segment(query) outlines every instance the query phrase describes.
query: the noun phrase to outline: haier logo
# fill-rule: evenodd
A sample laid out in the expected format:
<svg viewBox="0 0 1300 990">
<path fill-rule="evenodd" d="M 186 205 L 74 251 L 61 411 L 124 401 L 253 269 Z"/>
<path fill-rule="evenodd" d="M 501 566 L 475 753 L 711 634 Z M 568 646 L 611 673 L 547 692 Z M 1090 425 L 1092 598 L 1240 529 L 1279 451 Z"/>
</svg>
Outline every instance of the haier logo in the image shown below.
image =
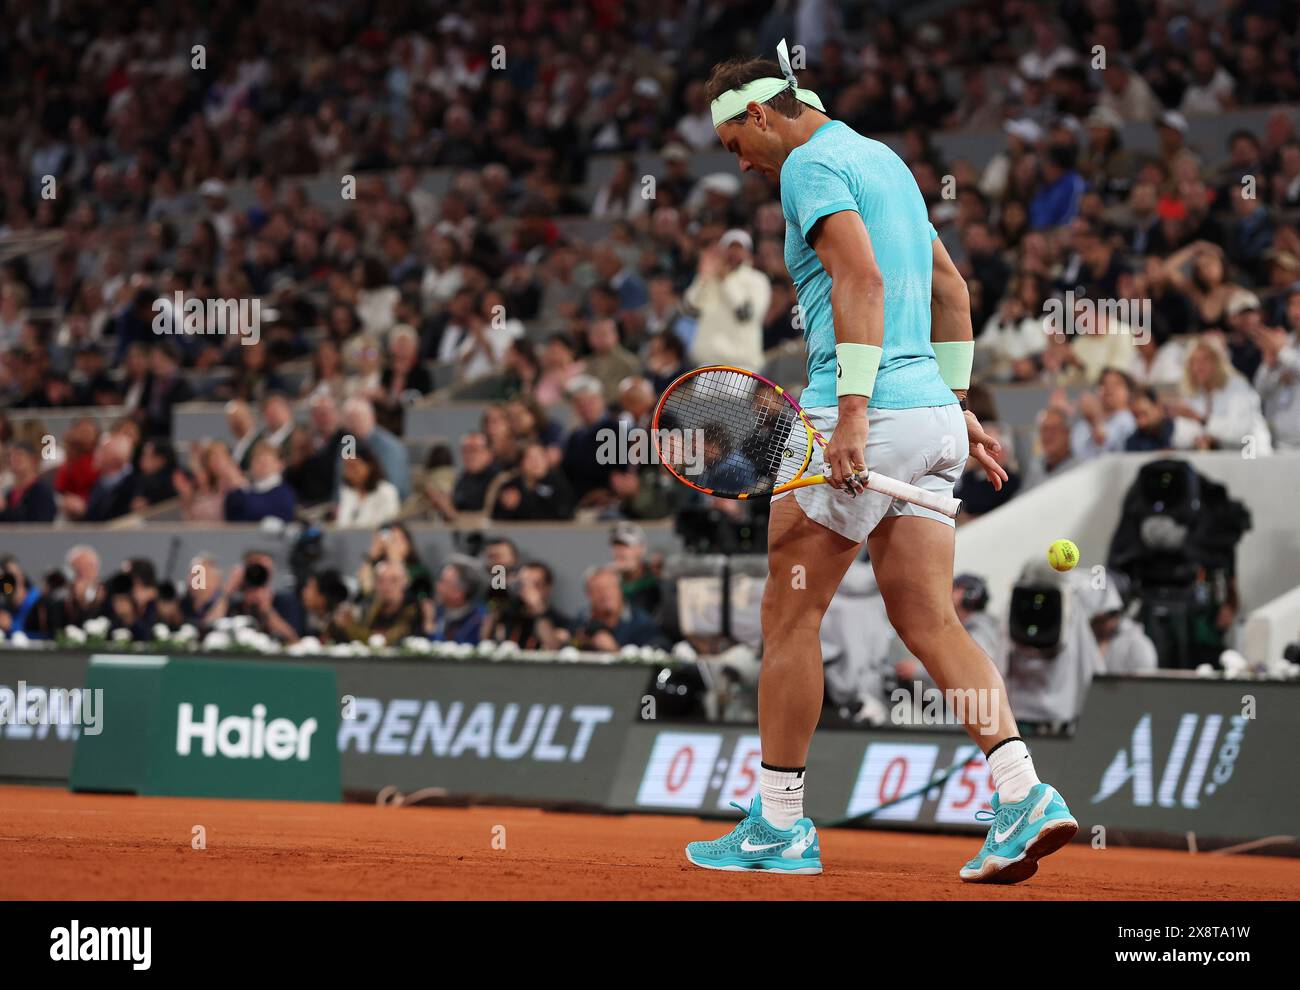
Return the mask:
<svg viewBox="0 0 1300 990">
<path fill-rule="evenodd" d="M 203 719 L 197 723 L 194 719 L 193 708 L 188 702 L 178 705 L 176 752 L 181 756 L 190 756 L 192 740 L 199 740 L 201 754 L 206 757 L 221 755 L 230 759 L 259 759 L 267 757 L 281 762 L 293 758 L 303 762 L 310 758 L 311 740 L 318 726 L 316 718 L 308 718 L 299 725 L 286 718 L 277 718 L 266 722 L 267 708 L 261 703 L 253 705 L 251 717 L 233 715 L 221 718 L 217 704 L 203 706 Z"/>
<path fill-rule="evenodd" d="M 1152 715 L 1148 712 L 1140 718 L 1133 731 L 1130 748 L 1119 751 L 1103 773 L 1098 792 L 1092 798 L 1093 805 L 1102 802 L 1130 783 L 1132 787 L 1132 801 L 1135 806 L 1148 807 L 1154 803 L 1166 808 L 1198 809 L 1202 795 L 1211 795 L 1231 778 L 1240 749 L 1248 719 L 1238 714 L 1230 718 L 1216 755 L 1215 748 L 1223 729 L 1224 717 L 1218 714 L 1185 713 L 1181 716 L 1163 771 L 1157 766 L 1152 746 L 1151 725 Z"/>
</svg>

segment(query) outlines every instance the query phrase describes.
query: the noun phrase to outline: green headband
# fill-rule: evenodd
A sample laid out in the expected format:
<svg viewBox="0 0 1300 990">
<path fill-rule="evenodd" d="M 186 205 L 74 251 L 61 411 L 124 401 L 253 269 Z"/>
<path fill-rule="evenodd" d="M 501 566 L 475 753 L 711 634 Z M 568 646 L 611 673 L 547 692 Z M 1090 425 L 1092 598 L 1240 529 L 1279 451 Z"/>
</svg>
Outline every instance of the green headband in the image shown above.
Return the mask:
<svg viewBox="0 0 1300 990">
<path fill-rule="evenodd" d="M 778 47 L 778 58 L 784 77 L 767 77 L 752 81 L 739 89 L 728 90 L 712 101 L 710 107 L 715 128 L 745 112 L 749 102 L 764 103 L 789 88 L 797 100 L 825 113 L 825 109 L 820 99 L 814 92 L 799 88 L 790 61 L 786 42 L 783 38 Z"/>
</svg>

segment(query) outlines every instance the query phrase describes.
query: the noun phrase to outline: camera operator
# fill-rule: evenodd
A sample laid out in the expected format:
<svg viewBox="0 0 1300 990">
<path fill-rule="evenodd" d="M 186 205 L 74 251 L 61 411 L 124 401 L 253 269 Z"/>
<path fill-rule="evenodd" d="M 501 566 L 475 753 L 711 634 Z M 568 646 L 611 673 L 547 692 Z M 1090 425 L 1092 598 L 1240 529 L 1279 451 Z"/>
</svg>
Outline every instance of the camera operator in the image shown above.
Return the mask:
<svg viewBox="0 0 1300 990">
<path fill-rule="evenodd" d="M 1009 642 L 1004 657 L 1004 674 L 1009 700 L 1022 732 L 1059 733 L 1067 730 L 1080 713 L 1088 685 L 1094 674 L 1103 671 L 1102 658 L 1084 608 L 1077 602 L 1068 579 L 1037 558 L 1024 567 L 1012 593 L 1008 619 Z"/>
<path fill-rule="evenodd" d="M 1157 670 L 1158 663 L 1156 647 L 1141 625 L 1128 614 L 1126 597 L 1123 590 L 1127 587 L 1127 579 L 1116 571 L 1106 571 L 1099 582 L 1085 574 L 1077 574 L 1073 579 L 1077 600 L 1087 615 L 1103 661 L 1105 671 L 1110 674 L 1146 674 Z"/>
</svg>

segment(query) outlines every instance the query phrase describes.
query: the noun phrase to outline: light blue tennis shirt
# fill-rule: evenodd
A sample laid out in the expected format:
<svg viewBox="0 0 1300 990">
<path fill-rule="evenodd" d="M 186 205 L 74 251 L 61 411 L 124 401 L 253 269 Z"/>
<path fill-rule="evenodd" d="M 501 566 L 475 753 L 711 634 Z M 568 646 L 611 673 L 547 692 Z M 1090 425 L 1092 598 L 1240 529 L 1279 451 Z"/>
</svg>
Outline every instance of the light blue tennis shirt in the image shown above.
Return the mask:
<svg viewBox="0 0 1300 990">
<path fill-rule="evenodd" d="M 894 409 L 946 405 L 958 401 L 941 376 L 931 343 L 932 240 L 938 235 L 929 221 L 926 205 L 909 168 L 886 144 L 861 136 L 841 121 L 829 121 L 787 157 L 780 174 L 780 190 L 786 222 L 785 261 L 796 289 L 804 323 L 809 383 L 799 401 L 806 408 L 837 405 L 835 341 L 830 279 L 806 237 L 820 218 L 848 209 L 861 214 L 884 282 L 884 353 L 869 406 Z"/>
</svg>

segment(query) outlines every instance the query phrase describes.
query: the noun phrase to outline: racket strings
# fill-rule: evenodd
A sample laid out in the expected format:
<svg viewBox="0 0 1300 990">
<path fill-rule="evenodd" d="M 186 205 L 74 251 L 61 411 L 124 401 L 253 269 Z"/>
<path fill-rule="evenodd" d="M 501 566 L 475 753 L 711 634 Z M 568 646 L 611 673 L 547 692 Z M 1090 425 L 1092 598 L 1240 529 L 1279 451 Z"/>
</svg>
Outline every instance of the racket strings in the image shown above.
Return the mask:
<svg viewBox="0 0 1300 990">
<path fill-rule="evenodd" d="M 661 457 L 666 465 L 695 485 L 720 493 L 759 496 L 769 494 L 776 486 L 794 478 L 802 467 L 806 450 L 806 433 L 799 426 L 796 410 L 773 387 L 742 372 L 718 370 L 696 374 L 665 396 L 660 416 L 660 430 L 669 434 L 659 438 Z M 799 442 L 791 445 L 792 434 Z"/>
</svg>

